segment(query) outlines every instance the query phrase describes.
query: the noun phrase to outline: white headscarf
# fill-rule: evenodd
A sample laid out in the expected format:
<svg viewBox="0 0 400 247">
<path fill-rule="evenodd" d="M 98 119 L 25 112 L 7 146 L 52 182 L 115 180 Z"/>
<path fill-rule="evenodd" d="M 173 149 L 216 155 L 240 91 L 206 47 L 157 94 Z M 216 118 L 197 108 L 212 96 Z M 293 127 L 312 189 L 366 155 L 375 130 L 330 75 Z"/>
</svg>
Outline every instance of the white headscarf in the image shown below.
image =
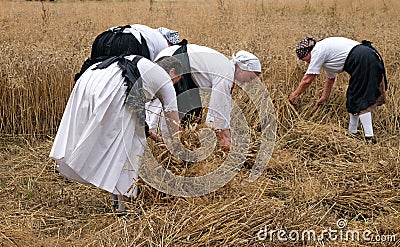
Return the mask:
<svg viewBox="0 0 400 247">
<path fill-rule="evenodd" d="M 179 38 L 179 32 L 177 31 L 171 30 L 167 28 L 163 27 L 159 27 L 157 30 L 162 34 L 167 41 L 174 45 L 178 43 L 179 43 L 180 36 Z"/>
<path fill-rule="evenodd" d="M 249 52 L 241 50 L 242 51 L 238 51 L 236 54 L 233 54 L 232 59 L 231 61 L 235 64 L 239 66 L 242 70 L 257 72 L 261 72 L 261 64 L 259 60 L 256 56 Z"/>
</svg>

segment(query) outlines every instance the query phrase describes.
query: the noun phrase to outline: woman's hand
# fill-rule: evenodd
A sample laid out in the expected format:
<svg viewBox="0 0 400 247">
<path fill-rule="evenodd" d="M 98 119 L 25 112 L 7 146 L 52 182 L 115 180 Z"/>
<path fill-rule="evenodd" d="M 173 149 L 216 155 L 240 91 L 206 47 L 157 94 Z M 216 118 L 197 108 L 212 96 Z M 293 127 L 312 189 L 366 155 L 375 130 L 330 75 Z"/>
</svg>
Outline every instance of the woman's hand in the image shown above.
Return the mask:
<svg viewBox="0 0 400 247">
<path fill-rule="evenodd" d="M 289 101 L 292 105 L 296 105 L 295 101 L 297 97 L 296 96 L 293 92 L 289 97 L 288 99 Z"/>
<path fill-rule="evenodd" d="M 157 134 L 152 131 L 149 131 L 149 137 L 153 140 L 157 142 L 163 142 L 163 140 L 162 136 L 161 136 Z"/>
<path fill-rule="evenodd" d="M 326 103 L 327 99 L 326 97 L 322 97 L 317 101 L 317 105 L 324 105 Z"/>
<path fill-rule="evenodd" d="M 229 129 L 224 129 L 226 130 L 222 130 L 218 132 L 217 133 L 217 138 L 220 146 L 224 149 L 225 149 L 229 150 L 232 145 L 232 139 L 231 134 Z"/>
</svg>

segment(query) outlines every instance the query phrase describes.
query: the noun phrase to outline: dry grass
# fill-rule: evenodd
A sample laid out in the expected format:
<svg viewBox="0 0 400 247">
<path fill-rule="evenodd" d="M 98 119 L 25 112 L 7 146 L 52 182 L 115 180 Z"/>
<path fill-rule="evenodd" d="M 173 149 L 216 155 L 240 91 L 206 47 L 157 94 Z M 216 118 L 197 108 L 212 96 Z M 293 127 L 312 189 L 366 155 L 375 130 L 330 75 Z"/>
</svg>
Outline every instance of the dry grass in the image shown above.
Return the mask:
<svg viewBox="0 0 400 247">
<path fill-rule="evenodd" d="M 0 185 L 0 246 L 270 246 L 371 246 L 365 241 L 297 242 L 263 241 L 257 240 L 257 232 L 266 225 L 271 229 L 323 231 L 330 228 L 335 229 L 337 220 L 344 217 L 348 222 L 347 230 L 371 230 L 374 234 L 389 235 L 396 234 L 396 241 L 373 244 L 379 246 L 400 246 L 400 170 L 400 127 L 399 46 L 400 20 L 397 12 L 400 3 L 394 0 L 374 1 L 320 1 L 316 0 L 250 1 L 210 1 L 178 1 L 84 2 L 60 1 L 56 3 L 15 1 L 0 2 L 0 62 Z M 117 217 L 110 208 L 108 194 L 98 189 L 66 180 L 56 172 L 54 164 L 48 157 L 54 135 L 73 84 L 73 76 L 90 52 L 90 44 L 96 35 L 108 27 L 128 23 L 140 23 L 155 27 L 164 26 L 176 29 L 190 42 L 208 46 L 230 55 L 240 49 L 250 50 L 261 58 L 264 71 L 262 76 L 275 107 L 278 127 L 278 136 L 274 152 L 265 173 L 253 183 L 246 181 L 257 146 L 257 121 L 241 92 L 235 92 L 235 98 L 248 114 L 254 140 L 246 166 L 232 181 L 218 191 L 202 197 L 192 198 L 165 197 L 146 184 L 141 184 L 142 192 L 137 200 L 131 203 L 132 211 L 129 217 Z M 379 108 L 374 114 L 374 124 L 379 143 L 373 146 L 347 136 L 345 132 L 348 118 L 344 105 L 347 75 L 340 75 L 326 107 L 316 107 L 315 102 L 321 92 L 323 80 L 319 78 L 301 98 L 298 107 L 294 108 L 287 102 L 287 96 L 296 86 L 306 67 L 297 63 L 294 52 L 295 42 L 307 35 L 322 38 L 329 36 L 346 36 L 357 40 L 366 39 L 373 41 L 385 60 L 390 84 L 389 103 Z M 219 150 L 208 162 L 190 167 L 175 166 L 174 173 L 199 174 L 218 165 L 217 160 L 225 158 Z M 159 158 L 168 164 L 180 165 L 166 153 Z M 162 150 L 160 146 L 153 146 L 153 150 Z"/>
</svg>

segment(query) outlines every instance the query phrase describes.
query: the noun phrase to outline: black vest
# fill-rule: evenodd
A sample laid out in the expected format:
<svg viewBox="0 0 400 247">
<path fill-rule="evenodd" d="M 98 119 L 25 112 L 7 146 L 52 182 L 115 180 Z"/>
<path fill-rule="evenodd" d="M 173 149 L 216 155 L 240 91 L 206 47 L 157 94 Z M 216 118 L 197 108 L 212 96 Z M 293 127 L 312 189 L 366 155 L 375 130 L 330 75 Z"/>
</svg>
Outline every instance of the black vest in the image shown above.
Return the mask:
<svg viewBox="0 0 400 247">
<path fill-rule="evenodd" d="M 141 39 L 140 43 L 132 33 L 123 33 L 124 30 L 132 27 L 130 25 L 115 27 L 114 29 L 105 31 L 97 36 L 92 44 L 91 55 L 83 64 L 81 68 L 80 72 L 75 75 L 74 80 L 77 81 L 82 74 L 92 65 L 99 62 L 103 61 L 111 57 L 116 56 L 136 55 L 140 55 L 150 60 L 150 53 L 146 41 L 141 34 Z"/>
<path fill-rule="evenodd" d="M 181 79 L 178 83 L 174 85 L 176 93 L 179 115 L 182 125 L 186 125 L 190 123 L 200 122 L 202 109 L 201 98 L 199 92 L 198 86 L 194 82 L 191 75 L 191 71 L 189 59 L 187 51 L 187 40 L 184 39 L 180 44 L 180 48 L 179 48 L 174 52 L 173 56 L 177 58 L 181 62 L 183 70 L 183 74 Z"/>
</svg>

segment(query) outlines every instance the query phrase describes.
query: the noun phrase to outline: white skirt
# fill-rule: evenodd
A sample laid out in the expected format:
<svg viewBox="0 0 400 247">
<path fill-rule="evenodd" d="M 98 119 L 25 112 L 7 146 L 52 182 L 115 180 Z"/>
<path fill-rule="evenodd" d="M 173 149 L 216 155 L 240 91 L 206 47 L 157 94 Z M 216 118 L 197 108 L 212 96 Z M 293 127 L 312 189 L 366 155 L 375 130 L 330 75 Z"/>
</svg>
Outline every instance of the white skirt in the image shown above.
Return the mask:
<svg viewBox="0 0 400 247">
<path fill-rule="evenodd" d="M 72 92 L 63 115 L 50 155 L 56 161 L 59 172 L 67 178 L 83 183 L 91 184 L 114 194 L 122 194 L 126 196 L 137 196 L 137 189 L 134 182 L 138 179 L 138 168 L 139 156 L 143 154 L 144 146 L 146 142 L 144 128 L 139 126 L 136 114 L 131 111 L 124 104 L 126 87 L 118 67 L 110 67 L 110 69 L 105 69 L 95 73 L 84 73 L 77 82 Z"/>
</svg>

